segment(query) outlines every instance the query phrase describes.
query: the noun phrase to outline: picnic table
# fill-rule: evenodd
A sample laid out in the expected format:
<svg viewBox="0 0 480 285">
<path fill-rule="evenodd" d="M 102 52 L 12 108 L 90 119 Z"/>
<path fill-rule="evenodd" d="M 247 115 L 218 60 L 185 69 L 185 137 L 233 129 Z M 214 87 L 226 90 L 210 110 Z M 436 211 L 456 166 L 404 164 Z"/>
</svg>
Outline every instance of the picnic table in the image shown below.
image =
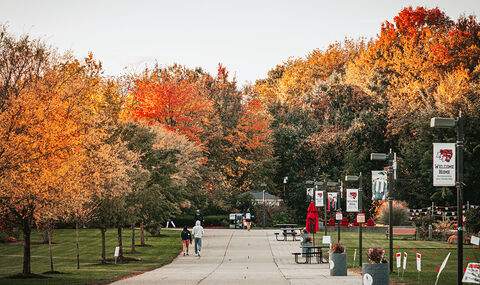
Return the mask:
<svg viewBox="0 0 480 285">
<path fill-rule="evenodd" d="M 280 229 L 283 237 L 283 239 L 279 239 L 278 237 L 280 234 L 280 232 L 275 232 L 276 240 L 279 241 L 286 241 L 288 240 L 288 236 L 292 236 L 292 241 L 299 241 L 299 240 L 295 238 L 301 234 L 301 228 L 286 227 Z"/>
<path fill-rule="evenodd" d="M 323 253 L 322 249 L 324 248 L 328 248 L 328 246 L 302 246 L 302 252 L 295 252 L 291 254 L 295 256 L 295 262 L 298 264 L 311 264 L 312 262 L 312 257 L 314 257 L 317 263 L 324 263 L 323 258 Z M 300 262 L 299 260 L 299 256 L 305 257 L 305 262 Z"/>
</svg>

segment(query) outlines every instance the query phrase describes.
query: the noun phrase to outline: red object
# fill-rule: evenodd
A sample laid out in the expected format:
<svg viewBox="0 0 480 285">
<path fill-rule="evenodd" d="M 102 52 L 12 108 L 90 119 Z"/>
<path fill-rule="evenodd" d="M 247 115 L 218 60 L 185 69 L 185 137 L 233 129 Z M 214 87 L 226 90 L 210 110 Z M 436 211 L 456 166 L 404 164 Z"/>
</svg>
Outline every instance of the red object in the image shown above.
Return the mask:
<svg viewBox="0 0 480 285">
<path fill-rule="evenodd" d="M 369 220 L 368 218 L 366 225 L 367 223 L 367 226 L 371 227 L 375 226 L 375 223 L 373 219 L 371 217 Z"/>
<path fill-rule="evenodd" d="M 319 229 L 319 224 L 318 220 L 319 214 L 317 209 L 315 206 L 314 201 L 310 202 L 309 206 L 307 210 L 306 223 L 306 231 L 309 233 L 316 233 Z"/>
<path fill-rule="evenodd" d="M 340 225 L 343 227 L 348 227 L 349 225 L 348 219 L 347 217 L 343 217 L 343 218 Z"/>
<path fill-rule="evenodd" d="M 359 222 L 358 224 L 357 219 L 354 219 L 353 226 L 357 227 L 358 225 L 359 227 Z"/>
<path fill-rule="evenodd" d="M 335 219 L 332 217 L 331 217 L 328 222 L 328 226 L 335 226 L 336 224 Z"/>
</svg>

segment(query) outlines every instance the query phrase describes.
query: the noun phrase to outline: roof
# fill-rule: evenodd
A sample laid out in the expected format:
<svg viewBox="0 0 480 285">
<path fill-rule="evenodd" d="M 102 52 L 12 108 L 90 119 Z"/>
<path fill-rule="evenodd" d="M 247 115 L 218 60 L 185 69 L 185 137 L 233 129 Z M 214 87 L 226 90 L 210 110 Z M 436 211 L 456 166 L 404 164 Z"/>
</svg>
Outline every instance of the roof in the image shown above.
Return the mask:
<svg viewBox="0 0 480 285">
<path fill-rule="evenodd" d="M 263 200 L 263 192 L 253 192 L 253 191 L 249 193 L 251 193 L 255 200 Z M 265 199 L 268 200 L 280 200 L 280 198 L 267 192 L 265 192 Z"/>
</svg>

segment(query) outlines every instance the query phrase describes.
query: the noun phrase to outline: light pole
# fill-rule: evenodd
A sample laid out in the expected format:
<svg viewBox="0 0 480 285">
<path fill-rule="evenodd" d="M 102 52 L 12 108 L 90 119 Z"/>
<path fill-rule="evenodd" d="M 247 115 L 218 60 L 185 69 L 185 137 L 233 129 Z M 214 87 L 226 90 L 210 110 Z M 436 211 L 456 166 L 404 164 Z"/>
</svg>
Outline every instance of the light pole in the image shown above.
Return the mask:
<svg viewBox="0 0 480 285">
<path fill-rule="evenodd" d="M 265 184 L 267 183 L 263 183 L 259 186 L 261 186 L 263 190 L 262 189 L 263 205 L 263 228 L 265 228 L 266 222 L 266 211 L 265 194 L 265 189 L 267 185 Z"/>
<path fill-rule="evenodd" d="M 456 128 L 456 134 L 457 138 L 456 145 L 456 179 L 455 183 L 457 192 L 457 284 L 462 285 L 463 265 L 463 195 L 462 191 L 463 175 L 463 162 L 464 140 L 465 133 L 464 132 L 464 119 L 460 111 L 458 118 L 443 118 L 437 117 L 431 118 L 430 126 L 433 128 Z"/>
<path fill-rule="evenodd" d="M 286 196 L 286 185 L 288 181 L 288 176 L 285 176 L 283 180 L 283 197 L 285 200 Z"/>
<path fill-rule="evenodd" d="M 358 176 L 352 175 L 347 175 L 345 176 L 345 180 L 346 182 L 350 181 L 354 182 L 358 181 L 359 185 L 358 191 L 359 207 L 359 212 L 363 214 L 363 197 L 362 178 L 362 174 L 361 172 Z M 363 236 L 362 230 L 363 232 L 363 223 L 359 223 L 358 229 L 359 239 L 358 245 L 359 257 L 359 266 L 361 267 L 362 266 L 363 244 L 362 246 L 363 241 L 362 234 Z"/>
<path fill-rule="evenodd" d="M 389 154 L 381 153 L 371 153 L 371 160 L 384 161 L 388 162 L 387 180 L 388 194 L 387 200 L 388 199 L 389 216 L 388 221 L 389 219 L 389 262 L 390 272 L 393 272 L 393 224 L 392 226 L 393 220 L 393 192 L 394 176 L 393 169 L 396 164 L 396 154 L 390 149 Z"/>
</svg>

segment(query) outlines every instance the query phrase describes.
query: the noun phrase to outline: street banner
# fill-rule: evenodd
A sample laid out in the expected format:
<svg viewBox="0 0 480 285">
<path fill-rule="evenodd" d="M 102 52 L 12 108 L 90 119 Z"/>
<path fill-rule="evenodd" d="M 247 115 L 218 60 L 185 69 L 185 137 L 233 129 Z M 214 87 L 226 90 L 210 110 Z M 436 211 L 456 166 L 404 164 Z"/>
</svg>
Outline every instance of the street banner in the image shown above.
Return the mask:
<svg viewBox="0 0 480 285">
<path fill-rule="evenodd" d="M 467 283 L 480 284 L 480 263 L 469 263 L 467 266 L 465 273 L 462 280 L 462 283 Z"/>
<path fill-rule="evenodd" d="M 316 191 L 315 192 L 315 206 L 318 207 L 324 207 L 324 191 L 318 190 Z"/>
<path fill-rule="evenodd" d="M 327 211 L 336 211 L 337 209 L 337 199 L 338 193 L 336 192 L 328 192 L 328 196 Z"/>
<path fill-rule="evenodd" d="M 421 256 L 423 256 L 419 253 L 416 253 L 416 265 L 417 271 L 419 271 L 420 273 L 421 269 Z"/>
<path fill-rule="evenodd" d="M 387 172 L 383 170 L 381 171 L 372 171 L 372 200 L 386 200 L 388 195 L 388 182 Z"/>
<path fill-rule="evenodd" d="M 444 269 L 447 263 L 451 253 L 450 251 L 442 263 L 439 269 L 436 279 L 435 285 L 439 284 L 438 283 L 439 278 L 441 273 Z"/>
<path fill-rule="evenodd" d="M 359 204 L 358 189 L 347 189 L 346 191 L 347 195 L 346 200 L 346 211 L 349 212 L 358 212 L 359 210 Z"/>
<path fill-rule="evenodd" d="M 307 198 L 309 197 L 313 199 L 314 197 L 314 188 L 307 188 Z"/>
<path fill-rule="evenodd" d="M 401 254 L 402 253 L 398 252 L 396 254 L 396 267 L 399 268 L 401 267 Z"/>
<path fill-rule="evenodd" d="M 456 178 L 455 159 L 456 161 L 455 152 L 455 143 L 433 143 L 433 186 L 445 187 L 450 186 L 455 186 Z"/>
<path fill-rule="evenodd" d="M 406 252 L 404 252 L 403 265 L 403 269 L 405 272 L 407 265 L 407 256 L 408 256 Z"/>
</svg>

